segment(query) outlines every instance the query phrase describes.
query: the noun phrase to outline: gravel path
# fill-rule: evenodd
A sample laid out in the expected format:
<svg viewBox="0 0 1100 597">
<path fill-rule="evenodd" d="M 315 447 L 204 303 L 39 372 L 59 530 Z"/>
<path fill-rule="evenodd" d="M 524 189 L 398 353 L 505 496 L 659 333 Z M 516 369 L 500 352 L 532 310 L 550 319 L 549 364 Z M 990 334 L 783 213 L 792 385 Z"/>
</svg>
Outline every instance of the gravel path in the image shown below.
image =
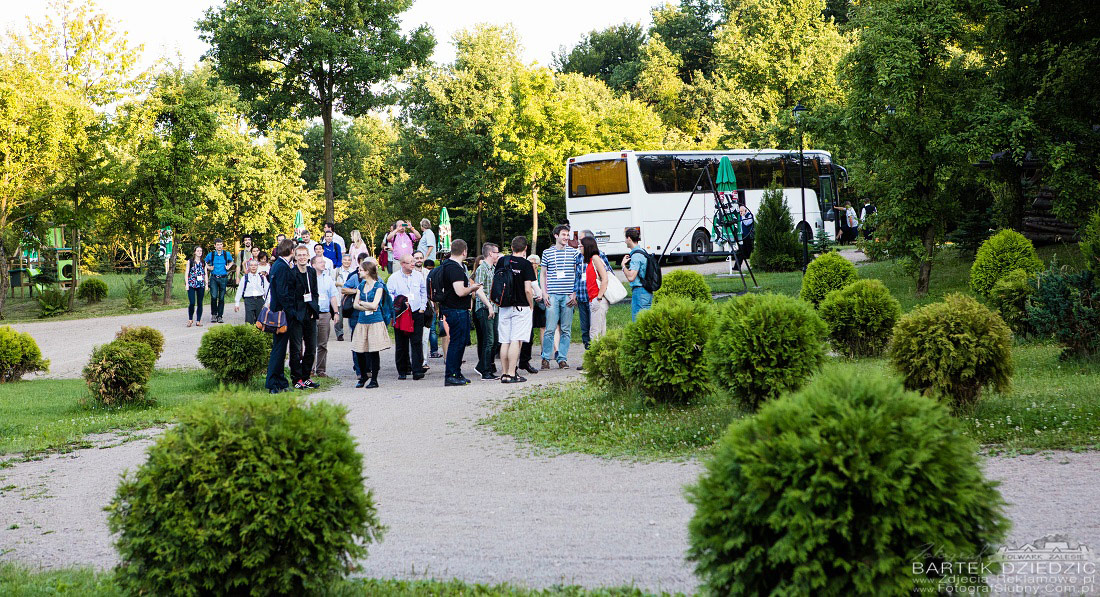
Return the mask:
<svg viewBox="0 0 1100 597">
<path fill-rule="evenodd" d="M 631 583 L 649 590 L 693 591 L 696 582 L 683 558 L 691 509 L 683 498 L 682 487 L 697 478 L 698 463 L 628 463 L 577 455 L 545 457 L 476 423 L 495 409 L 513 387 L 477 380 L 466 388 L 442 388 L 440 360 L 431 360 L 432 370 L 424 382 L 396 381 L 391 350 L 384 354 L 381 390 L 355 390 L 350 383 L 350 354 L 337 349 L 331 371 L 343 377 L 340 385 L 316 397 L 348 406 L 350 425 L 364 452 L 366 472 L 384 523 L 390 527 L 385 540 L 372 548 L 363 573 L 375 577 L 415 578 L 432 577 L 543 586 L 569 582 L 595 587 Z M 144 439 L 106 448 L 86 449 L 0 469 L 0 558 L 46 567 L 85 565 L 107 568 L 116 562 L 102 510 L 113 494 L 119 474 L 140 465 L 151 439 Z M 1100 550 L 1100 505 L 1095 498 L 1100 480 L 1100 453 L 1056 453 L 985 460 L 988 476 L 1000 480 L 1014 526 L 1009 544 L 1014 546 L 1058 534 Z M 156 314 L 17 326 L 33 334 L 53 364 L 51 375 L 76 376 L 92 344 L 106 342 L 122 323 L 148 323 L 164 330 L 168 339 L 161 366 L 191 365 L 202 330 L 177 325 L 186 315 L 171 311 Z M 532 376 L 532 381 L 543 383 L 575 378 L 578 372 L 556 370 Z M 579 362 L 580 352 L 571 351 L 571 359 Z"/>
</svg>

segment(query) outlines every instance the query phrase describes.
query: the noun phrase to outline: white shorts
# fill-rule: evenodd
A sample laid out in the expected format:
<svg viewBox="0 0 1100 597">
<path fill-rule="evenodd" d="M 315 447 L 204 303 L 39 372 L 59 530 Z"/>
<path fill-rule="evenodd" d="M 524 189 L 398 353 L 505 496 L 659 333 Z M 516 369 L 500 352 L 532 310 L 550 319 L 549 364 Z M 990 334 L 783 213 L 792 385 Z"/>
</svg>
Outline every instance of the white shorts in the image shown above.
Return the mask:
<svg viewBox="0 0 1100 597">
<path fill-rule="evenodd" d="M 520 307 L 500 307 L 498 315 L 498 332 L 497 341 L 504 345 L 514 342 L 529 342 L 531 338 L 533 315 L 531 308 L 526 306 Z"/>
</svg>

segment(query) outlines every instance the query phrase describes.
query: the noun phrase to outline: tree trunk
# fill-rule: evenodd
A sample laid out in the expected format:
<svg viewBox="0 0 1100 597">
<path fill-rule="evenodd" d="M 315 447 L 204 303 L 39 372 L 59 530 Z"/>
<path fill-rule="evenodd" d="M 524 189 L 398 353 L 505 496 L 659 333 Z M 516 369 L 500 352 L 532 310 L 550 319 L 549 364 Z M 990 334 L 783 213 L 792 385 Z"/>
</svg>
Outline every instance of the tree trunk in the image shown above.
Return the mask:
<svg viewBox="0 0 1100 597">
<path fill-rule="evenodd" d="M 924 232 L 922 240 L 924 251 L 921 259 L 918 276 L 916 292 L 916 297 L 922 297 L 926 295 L 929 289 L 933 255 L 935 247 L 935 224 L 930 224 Z"/>
<path fill-rule="evenodd" d="M 529 255 L 533 255 L 537 254 L 538 220 L 538 189 L 537 185 L 532 185 L 532 220 L 533 224 L 531 238 L 529 244 Z"/>
<path fill-rule="evenodd" d="M 166 269 L 167 269 L 164 295 L 162 303 L 166 305 L 170 303 L 172 294 L 172 289 L 175 270 L 175 258 L 177 243 L 175 238 L 173 238 L 172 249 L 173 250 L 166 255 Z"/>
<path fill-rule="evenodd" d="M 334 216 L 333 147 L 332 106 L 331 101 L 325 101 L 322 106 L 323 134 L 323 148 L 325 199 L 325 222 L 334 222 Z"/>
<path fill-rule="evenodd" d="M 8 257 L 1 241 L 0 244 L 0 320 L 4 319 L 3 312 L 5 306 L 7 293 L 10 286 L 10 276 L 9 272 Z M 29 272 L 24 272 L 23 275 L 29 275 Z"/>
<path fill-rule="evenodd" d="M 477 239 L 477 248 L 476 246 L 477 255 L 481 255 L 481 248 L 483 245 L 485 236 L 483 224 L 483 202 L 479 199 L 477 203 L 476 233 Z"/>
</svg>

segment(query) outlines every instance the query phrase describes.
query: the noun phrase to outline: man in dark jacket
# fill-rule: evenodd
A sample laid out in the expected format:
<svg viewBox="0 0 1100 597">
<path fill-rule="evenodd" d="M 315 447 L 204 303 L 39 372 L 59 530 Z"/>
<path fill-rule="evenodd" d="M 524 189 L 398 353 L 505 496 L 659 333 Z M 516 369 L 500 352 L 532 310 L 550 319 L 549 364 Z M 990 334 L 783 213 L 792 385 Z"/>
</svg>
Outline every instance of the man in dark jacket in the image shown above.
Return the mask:
<svg viewBox="0 0 1100 597">
<path fill-rule="evenodd" d="M 275 259 L 269 270 L 270 294 L 270 302 L 269 309 L 273 312 L 283 311 L 287 315 L 288 327 L 287 332 L 274 334 L 265 386 L 273 395 L 289 389 L 289 383 L 284 372 L 284 363 L 290 338 L 289 320 L 296 307 L 296 300 L 301 302 L 301 294 L 295 299 L 294 292 L 297 285 L 291 270 L 290 258 L 295 245 L 292 240 L 283 238 L 275 249 Z"/>
<path fill-rule="evenodd" d="M 294 309 L 287 311 L 290 357 L 289 365 L 294 383 L 294 388 L 302 390 L 320 387 L 310 378 L 316 350 L 316 326 L 319 313 L 318 296 L 318 285 L 316 271 L 309 265 L 310 253 L 306 247 L 300 245 L 295 250 L 295 265 L 292 269 Z"/>
</svg>

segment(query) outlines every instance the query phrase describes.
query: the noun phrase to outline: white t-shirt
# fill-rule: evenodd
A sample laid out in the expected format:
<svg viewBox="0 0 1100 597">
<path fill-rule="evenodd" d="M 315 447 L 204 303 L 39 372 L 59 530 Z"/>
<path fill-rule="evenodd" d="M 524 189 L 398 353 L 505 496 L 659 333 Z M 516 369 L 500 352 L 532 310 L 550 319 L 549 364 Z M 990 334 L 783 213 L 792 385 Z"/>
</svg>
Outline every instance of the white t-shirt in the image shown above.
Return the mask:
<svg viewBox="0 0 1100 597">
<path fill-rule="evenodd" d="M 423 230 L 422 236 L 417 247 L 417 250 L 423 253 L 425 258 L 435 260 L 438 247 L 436 237 L 434 233 L 431 229 Z M 430 253 L 428 247 L 432 247 Z"/>
</svg>

